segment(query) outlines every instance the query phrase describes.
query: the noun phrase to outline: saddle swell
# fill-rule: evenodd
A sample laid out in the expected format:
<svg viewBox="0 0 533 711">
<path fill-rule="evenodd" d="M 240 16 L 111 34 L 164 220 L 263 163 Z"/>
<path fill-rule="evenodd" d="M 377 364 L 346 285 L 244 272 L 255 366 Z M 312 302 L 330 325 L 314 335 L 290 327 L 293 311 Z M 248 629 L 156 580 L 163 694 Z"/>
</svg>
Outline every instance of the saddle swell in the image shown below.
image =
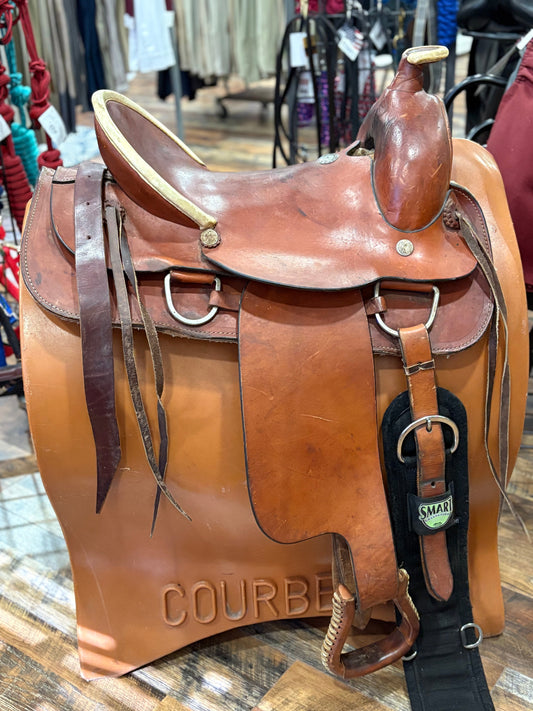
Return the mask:
<svg viewBox="0 0 533 711">
<path fill-rule="evenodd" d="M 166 541 L 190 535 L 201 512 L 201 467 L 188 440 L 205 415 L 196 407 L 193 424 L 178 407 L 203 389 L 202 365 L 215 364 L 208 388 L 211 400 L 219 403 L 220 429 L 211 421 L 208 432 L 217 440 L 217 457 L 224 458 L 224 400 L 230 388 L 232 405 L 240 401 L 239 442 L 232 424 L 233 488 L 247 487 L 254 519 L 271 543 L 296 544 L 333 533 L 335 610 L 323 656 L 329 670 L 354 677 L 394 661 L 408 650 L 418 633 L 418 617 L 408 594 L 406 573 L 398 569 L 388 507 L 382 479 L 385 475 L 379 449 L 381 421 L 388 406 L 406 387 L 412 421 L 407 433 L 416 444 L 416 496 L 425 507 L 448 506 L 454 492 L 448 487 L 448 417 L 440 414 L 436 385 L 454 392 L 467 409 L 470 470 L 470 565 L 474 606 L 488 634 L 502 630 L 502 607 L 497 568 L 496 525 L 499 500 L 486 452 L 497 461 L 500 445 L 509 435 L 511 465 L 517 451 L 527 378 L 520 349 L 525 337 L 524 299 L 515 291 L 520 268 L 500 181 L 482 149 L 462 142 L 451 143 L 439 103 L 422 92 L 419 61 L 431 61 L 436 51 L 424 49 L 403 56 L 399 75 L 372 111 L 360 140 L 374 145 L 374 155 L 362 155 L 353 147 L 318 162 L 252 175 L 213 173 L 190 150 L 139 107 L 111 92 L 99 92 L 94 101 L 101 152 L 112 175 L 93 166 L 42 174 L 27 221 L 22 252 L 22 274 L 28 290 L 46 311 L 70 322 L 64 328 L 72 345 L 77 327 L 87 328 L 87 311 L 79 306 L 90 285 L 83 277 L 83 235 L 98 234 L 101 293 L 109 316 L 101 332 L 121 334 L 125 366 L 111 363 L 118 376 L 116 421 L 139 427 L 150 463 L 131 465 L 132 431 L 120 432 L 123 448 L 118 471 L 100 490 L 101 520 L 109 527 L 114 514 L 122 521 L 124 488 L 136 489 L 151 470 L 159 485 L 156 502 L 128 497 L 142 513 L 142 521 L 164 521 Z M 420 585 L 437 605 L 453 598 L 455 563 L 448 559 L 446 527 L 416 534 L 424 577 Z M 341 648 L 353 622 L 362 626 L 375 606 L 393 600 L 401 622 L 386 642 L 346 656 Z M 79 588 L 83 615 L 91 608 L 89 587 L 110 591 L 119 584 L 107 568 L 102 573 L 98 552 L 76 551 L 73 565 L 93 570 L 94 585 Z M 87 472 L 81 501 L 83 526 L 99 526 L 87 504 L 94 484 Z M 76 232 L 74 216 L 85 200 L 101 206 L 88 216 L 89 229 Z M 162 371 L 170 373 L 174 407 L 165 421 Z M 75 517 L 63 508 L 56 481 L 56 506 L 69 521 L 69 546 L 76 550 Z M 139 391 L 153 388 L 150 361 L 154 360 L 153 401 L 140 416 Z M 511 417 L 507 424 L 505 351 L 509 345 Z M 487 373 L 493 398 L 489 433 L 484 422 Z M 174 604 L 183 600 L 182 587 L 167 582 Z M 506 309 L 494 280 L 499 272 L 510 323 L 501 322 Z M 134 418 L 123 397 L 128 388 L 136 394 Z M 191 524 L 169 507 L 178 502 L 193 517 Z M 158 422 L 161 442 L 146 435 L 150 422 Z M 194 354 L 194 382 L 189 381 L 188 353 Z M 220 495 L 223 472 L 219 461 L 216 487 Z M 233 364 L 222 380 L 222 360 Z M 184 620 L 178 608 L 169 618 Z M 508 327 L 509 338 L 494 339 Z M 139 348 L 145 332 L 149 347 Z M 124 473 L 134 468 L 130 484 Z"/>
</svg>

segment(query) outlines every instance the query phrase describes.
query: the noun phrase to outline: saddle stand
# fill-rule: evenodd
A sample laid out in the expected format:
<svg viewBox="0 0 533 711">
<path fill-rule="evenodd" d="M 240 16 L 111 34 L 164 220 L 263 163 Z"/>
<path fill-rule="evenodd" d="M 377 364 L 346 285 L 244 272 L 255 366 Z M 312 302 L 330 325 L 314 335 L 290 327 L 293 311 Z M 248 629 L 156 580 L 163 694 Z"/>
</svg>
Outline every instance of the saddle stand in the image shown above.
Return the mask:
<svg viewBox="0 0 533 711">
<path fill-rule="evenodd" d="M 403 659 L 413 709 L 449 710 L 452 689 L 455 709 L 493 709 L 477 649 L 482 635 L 502 632 L 503 616 L 496 541 L 499 506 L 519 446 L 527 384 L 526 309 L 518 254 L 499 173 L 489 155 L 476 144 L 451 140 L 443 103 L 423 91 L 423 66 L 447 56 L 444 47 L 407 49 L 392 83 L 370 111 L 353 146 L 309 163 L 252 175 L 212 173 L 186 146 L 137 105 L 115 92 L 98 91 L 93 98 L 98 139 L 104 163 L 43 172 L 27 218 L 22 250 L 24 367 L 30 423 L 43 479 L 64 531 L 71 558 L 76 592 L 80 656 L 84 677 L 121 674 L 205 636 L 260 620 L 332 614 L 321 657 L 328 671 L 349 679 Z M 380 615 L 396 622 L 388 636 L 363 648 L 344 651 L 351 630 Z"/>
</svg>

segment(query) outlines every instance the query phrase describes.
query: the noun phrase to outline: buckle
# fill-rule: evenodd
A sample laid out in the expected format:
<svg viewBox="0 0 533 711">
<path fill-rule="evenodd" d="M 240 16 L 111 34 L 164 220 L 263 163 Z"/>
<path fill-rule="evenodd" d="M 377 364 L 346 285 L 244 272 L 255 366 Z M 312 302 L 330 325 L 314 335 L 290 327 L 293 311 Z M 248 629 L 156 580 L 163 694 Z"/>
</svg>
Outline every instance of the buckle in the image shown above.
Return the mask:
<svg viewBox="0 0 533 711">
<path fill-rule="evenodd" d="M 172 301 L 172 296 L 170 288 L 171 278 L 171 271 L 165 277 L 164 282 L 164 286 L 167 308 L 174 319 L 185 325 L 192 326 L 197 326 L 205 324 L 212 320 L 218 311 L 218 306 L 213 306 L 205 316 L 194 319 L 189 318 L 181 314 L 176 310 Z M 221 292 L 221 280 L 215 276 L 213 277 L 214 291 Z"/>
<path fill-rule="evenodd" d="M 457 449 L 459 441 L 459 431 L 457 426 L 454 421 L 447 417 L 439 415 L 429 415 L 417 419 L 404 428 L 398 439 L 397 450 L 397 458 L 403 463 L 405 463 L 402 453 L 403 443 L 408 434 L 419 427 L 425 424 L 428 432 L 432 432 L 432 423 L 436 422 L 447 425 L 451 428 L 454 436 L 454 442 L 448 453 L 453 454 Z"/>
<path fill-rule="evenodd" d="M 437 286 L 432 286 L 433 298 L 431 309 L 428 319 L 425 324 L 426 329 L 429 331 L 433 324 L 436 316 L 440 297 L 440 292 Z M 374 313 L 376 321 L 385 332 L 394 337 L 399 338 L 399 331 L 388 327 L 380 313 Z M 380 293 L 380 280 L 378 280 L 375 285 L 374 290 L 374 298 L 379 297 Z"/>
<path fill-rule="evenodd" d="M 471 622 L 463 625 L 460 629 L 461 640 L 464 648 L 467 649 L 472 649 L 476 648 L 480 645 L 483 640 L 483 633 L 482 629 L 477 623 Z M 472 643 L 467 643 L 466 632 L 467 629 L 474 629 L 478 635 L 476 640 Z"/>
</svg>

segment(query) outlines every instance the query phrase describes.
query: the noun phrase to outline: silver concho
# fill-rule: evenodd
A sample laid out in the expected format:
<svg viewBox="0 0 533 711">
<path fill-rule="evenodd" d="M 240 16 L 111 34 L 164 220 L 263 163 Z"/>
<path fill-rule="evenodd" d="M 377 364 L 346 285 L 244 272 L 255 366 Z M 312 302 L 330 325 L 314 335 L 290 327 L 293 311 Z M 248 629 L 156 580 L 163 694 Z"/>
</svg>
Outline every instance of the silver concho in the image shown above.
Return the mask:
<svg viewBox="0 0 533 711">
<path fill-rule="evenodd" d="M 323 165 L 329 164 L 334 162 L 339 158 L 339 154 L 337 153 L 330 153 L 320 156 L 317 160 L 317 162 Z"/>
<path fill-rule="evenodd" d="M 401 239 L 396 245 L 396 251 L 402 256 L 408 256 L 412 254 L 414 250 L 414 245 L 410 240 L 406 239 Z"/>
<path fill-rule="evenodd" d="M 200 241 L 202 245 L 207 248 L 212 248 L 217 247 L 221 240 L 219 235 L 215 229 L 209 228 L 202 231 L 200 235 Z"/>
</svg>

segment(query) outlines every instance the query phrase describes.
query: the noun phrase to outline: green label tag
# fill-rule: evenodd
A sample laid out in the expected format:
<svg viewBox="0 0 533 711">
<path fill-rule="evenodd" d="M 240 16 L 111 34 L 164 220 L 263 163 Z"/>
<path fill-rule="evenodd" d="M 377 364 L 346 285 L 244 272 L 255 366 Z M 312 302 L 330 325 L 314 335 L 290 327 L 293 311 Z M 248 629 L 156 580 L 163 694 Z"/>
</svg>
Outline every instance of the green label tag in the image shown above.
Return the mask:
<svg viewBox="0 0 533 711">
<path fill-rule="evenodd" d="M 418 518 L 426 527 L 432 530 L 436 530 L 446 525 L 453 515 L 453 499 L 450 494 L 448 497 L 437 502 L 419 504 L 418 509 Z"/>
</svg>

